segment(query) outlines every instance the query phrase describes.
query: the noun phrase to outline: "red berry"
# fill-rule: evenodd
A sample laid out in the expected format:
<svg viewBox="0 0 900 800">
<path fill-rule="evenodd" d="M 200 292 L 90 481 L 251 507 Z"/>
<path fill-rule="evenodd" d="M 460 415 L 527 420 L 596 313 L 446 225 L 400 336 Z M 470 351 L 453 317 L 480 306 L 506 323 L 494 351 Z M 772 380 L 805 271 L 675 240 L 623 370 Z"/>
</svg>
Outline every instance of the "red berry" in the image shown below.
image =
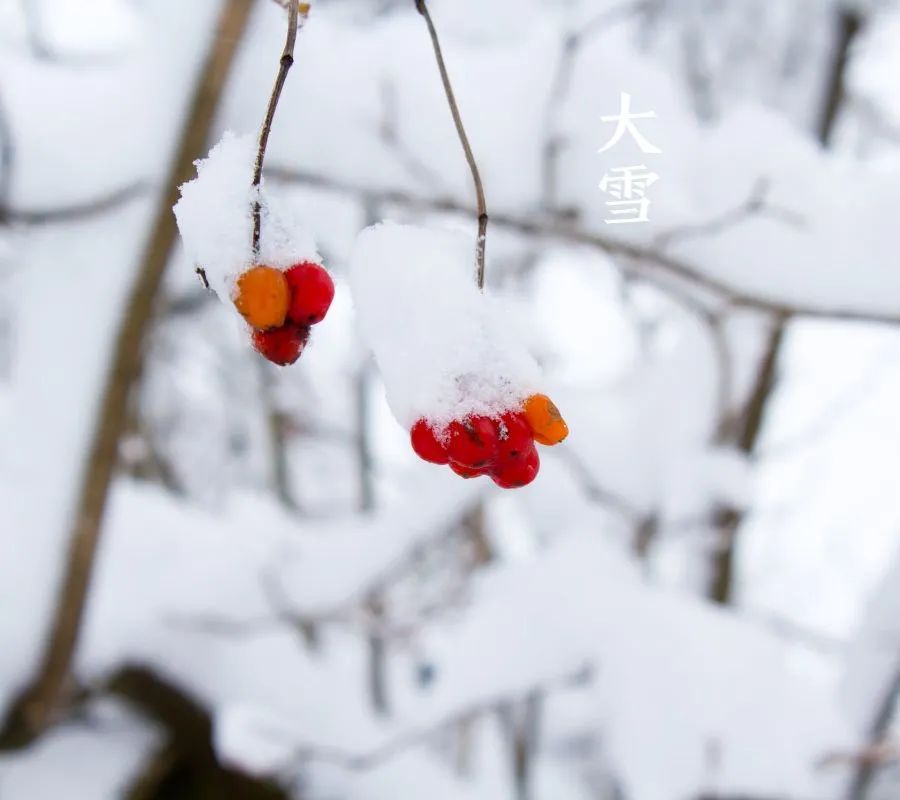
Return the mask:
<svg viewBox="0 0 900 800">
<path fill-rule="evenodd" d="M 458 420 L 451 423 L 448 429 L 449 440 L 448 451 L 450 460 L 461 466 L 473 469 L 481 469 L 491 465 L 496 459 L 499 441 L 498 426 L 492 419 L 482 416 L 473 416 L 460 421 Z"/>
<path fill-rule="evenodd" d="M 449 465 L 451 470 L 458 475 L 465 479 L 471 479 L 486 474 L 485 469 L 470 468 L 457 464 L 450 460 Z"/>
<path fill-rule="evenodd" d="M 258 352 L 270 361 L 282 367 L 296 362 L 302 353 L 309 339 L 310 331 L 308 326 L 287 323 L 280 327 L 265 331 L 254 330 L 252 336 L 253 346 Z"/>
<path fill-rule="evenodd" d="M 325 317 L 335 294 L 334 284 L 328 272 L 321 266 L 312 262 L 302 262 L 291 267 L 284 272 L 291 294 L 287 316 L 289 320 L 299 325 L 313 325 L 322 321 Z"/>
<path fill-rule="evenodd" d="M 425 419 L 420 419 L 414 424 L 410 434 L 412 448 L 419 457 L 427 462 L 444 465 L 448 463 L 447 448 L 440 440 L 434 430 Z"/>
<path fill-rule="evenodd" d="M 538 474 L 540 462 L 536 447 L 532 444 L 530 448 L 523 457 L 509 460 L 497 465 L 490 473 L 491 477 L 496 484 L 502 488 L 508 489 L 522 487 L 532 482 Z"/>
<path fill-rule="evenodd" d="M 506 412 L 501 416 L 500 433 L 497 461 L 497 466 L 504 465 L 507 461 L 525 458 L 534 445 L 534 435 L 526 417 L 522 412 Z"/>
</svg>

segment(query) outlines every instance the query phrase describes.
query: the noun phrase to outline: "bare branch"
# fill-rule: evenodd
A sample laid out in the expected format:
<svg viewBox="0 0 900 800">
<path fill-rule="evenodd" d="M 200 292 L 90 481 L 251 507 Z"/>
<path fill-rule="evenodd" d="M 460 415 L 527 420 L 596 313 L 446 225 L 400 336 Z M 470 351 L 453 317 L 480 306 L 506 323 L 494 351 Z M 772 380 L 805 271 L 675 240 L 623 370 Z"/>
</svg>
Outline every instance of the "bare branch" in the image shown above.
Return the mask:
<svg viewBox="0 0 900 800">
<path fill-rule="evenodd" d="M 432 43 L 443 86 L 458 135 L 471 172 L 475 189 L 477 205 L 478 231 L 476 242 L 476 281 L 480 290 L 484 288 L 486 235 L 489 218 L 487 213 L 485 196 L 479 170 L 466 133 L 443 56 L 438 36 L 425 0 L 415 0 L 417 10 L 425 20 Z"/>
</svg>

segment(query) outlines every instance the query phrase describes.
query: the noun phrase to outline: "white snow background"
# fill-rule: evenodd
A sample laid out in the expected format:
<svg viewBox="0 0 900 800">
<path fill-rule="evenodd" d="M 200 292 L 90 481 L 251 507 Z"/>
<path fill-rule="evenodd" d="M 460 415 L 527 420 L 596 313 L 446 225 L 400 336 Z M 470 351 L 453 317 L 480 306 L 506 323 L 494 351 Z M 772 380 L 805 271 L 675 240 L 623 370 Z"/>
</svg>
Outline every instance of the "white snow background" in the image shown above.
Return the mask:
<svg viewBox="0 0 900 800">
<path fill-rule="evenodd" d="M 233 311 L 208 300 L 192 269 L 201 262 L 222 295 L 249 256 L 252 142 L 265 109 L 284 35 L 284 14 L 272 0 L 257 2 L 208 145 L 220 144 L 222 191 L 185 196 L 189 233 L 167 272 L 121 452 L 74 675 L 93 688 L 127 664 L 147 666 L 208 712 L 218 759 L 250 774 L 272 777 L 296 800 L 829 800 L 848 797 L 854 758 L 898 676 L 900 405 L 899 323 L 854 320 L 900 316 L 897 240 L 900 188 L 895 2 L 858 4 L 870 20 L 850 51 L 845 100 L 829 147 L 815 141 L 843 4 L 814 0 L 659 3 L 635 16 L 612 0 L 429 0 L 492 212 L 485 297 L 471 284 L 475 231 L 472 186 L 439 82 L 424 24 L 410 2 L 315 1 L 276 117 L 266 164 L 263 256 L 279 266 L 319 252 L 336 279 L 337 298 L 308 352 L 289 370 L 268 369 L 251 350 Z M 68 533 L 121 313 L 221 4 L 215 0 L 0 0 L 0 110 L 13 146 L 0 252 L 0 702 L 4 709 L 33 673 L 56 598 Z M 545 457 L 536 483 L 511 493 L 427 468 L 410 453 L 407 428 L 422 413 L 446 420 L 473 404 L 446 388 L 460 372 L 475 375 L 487 408 L 539 389 L 555 398 L 573 433 Z M 167 742 L 167 731 L 119 701 L 103 696 L 22 751 L 0 752 L 0 799 L 124 798 Z M 746 400 L 771 326 L 764 305 L 793 310 L 758 448 L 748 457 L 719 426 L 723 399 L 735 410 Z M 610 225 L 600 180 L 609 168 L 643 163 L 658 173 L 647 225 Z M 729 607 L 712 604 L 704 591 L 720 542 L 713 522 L 724 507 L 745 514 L 735 543 L 735 592 Z M 643 154 L 631 144 L 598 155 L 623 90 L 631 94 L 661 155 Z M 77 206 L 139 182 L 132 198 L 90 218 L 41 223 L 39 210 Z M 900 784 L 886 768 L 869 797 L 897 797 Z M 643 248 L 693 271 L 686 278 L 628 248 Z M 516 781 L 512 751 L 525 744 L 528 771 Z"/>
</svg>

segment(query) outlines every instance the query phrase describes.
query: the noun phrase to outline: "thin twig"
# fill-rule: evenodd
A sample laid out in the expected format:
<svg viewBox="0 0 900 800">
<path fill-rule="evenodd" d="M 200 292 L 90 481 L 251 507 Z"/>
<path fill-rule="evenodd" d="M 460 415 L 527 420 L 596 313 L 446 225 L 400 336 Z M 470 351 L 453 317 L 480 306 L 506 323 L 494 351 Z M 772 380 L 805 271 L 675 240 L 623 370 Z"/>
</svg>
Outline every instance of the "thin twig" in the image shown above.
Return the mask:
<svg viewBox="0 0 900 800">
<path fill-rule="evenodd" d="M 257 192 L 253 210 L 253 224 L 252 245 L 253 253 L 258 255 L 261 232 L 261 204 L 258 192 L 261 181 L 264 161 L 270 133 L 276 110 L 288 73 L 294 62 L 294 51 L 299 24 L 297 18 L 307 19 L 310 7 L 309 3 L 298 3 L 291 0 L 288 4 L 288 30 L 276 80 L 271 93 L 267 110 L 260 133 L 252 186 Z"/>
<path fill-rule="evenodd" d="M 453 119 L 473 179 L 477 200 L 478 232 L 476 242 L 476 281 L 479 289 L 484 289 L 486 234 L 489 220 L 483 186 L 478 167 L 465 129 L 447 70 L 436 30 L 424 0 L 415 0 L 417 10 L 425 19 L 433 47 L 442 82 Z"/>
</svg>

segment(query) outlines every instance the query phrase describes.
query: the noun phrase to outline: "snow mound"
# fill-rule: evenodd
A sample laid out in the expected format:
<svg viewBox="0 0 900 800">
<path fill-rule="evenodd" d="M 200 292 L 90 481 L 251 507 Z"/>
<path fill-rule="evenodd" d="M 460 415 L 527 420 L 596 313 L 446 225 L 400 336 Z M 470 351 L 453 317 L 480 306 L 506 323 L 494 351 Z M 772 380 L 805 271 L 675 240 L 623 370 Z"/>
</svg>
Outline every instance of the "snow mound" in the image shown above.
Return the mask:
<svg viewBox="0 0 900 800">
<path fill-rule="evenodd" d="M 452 231 L 384 223 L 365 229 L 358 237 L 351 261 L 351 289 L 360 331 L 375 357 L 384 380 L 389 404 L 397 421 L 407 429 L 423 416 L 437 428 L 472 414 L 496 416 L 506 410 L 519 407 L 528 396 L 540 390 L 540 370 L 518 333 L 515 318 L 504 302 L 479 291 L 474 280 L 474 243 L 469 236 Z"/>
<path fill-rule="evenodd" d="M 251 186 L 258 143 L 253 136 L 237 136 L 228 131 L 205 159 L 196 161 L 198 177 L 182 185 L 180 201 L 173 208 L 188 258 L 196 265 L 204 269 L 211 288 L 224 300 L 232 299 L 236 278 L 255 262 L 279 268 L 286 268 L 302 260 L 321 261 L 312 238 L 304 229 L 295 210 L 284 200 L 270 196 L 266 191 L 265 182 L 258 190 Z M 261 231 L 259 256 L 255 258 L 252 249 L 252 210 L 257 197 L 261 203 Z"/>
</svg>

